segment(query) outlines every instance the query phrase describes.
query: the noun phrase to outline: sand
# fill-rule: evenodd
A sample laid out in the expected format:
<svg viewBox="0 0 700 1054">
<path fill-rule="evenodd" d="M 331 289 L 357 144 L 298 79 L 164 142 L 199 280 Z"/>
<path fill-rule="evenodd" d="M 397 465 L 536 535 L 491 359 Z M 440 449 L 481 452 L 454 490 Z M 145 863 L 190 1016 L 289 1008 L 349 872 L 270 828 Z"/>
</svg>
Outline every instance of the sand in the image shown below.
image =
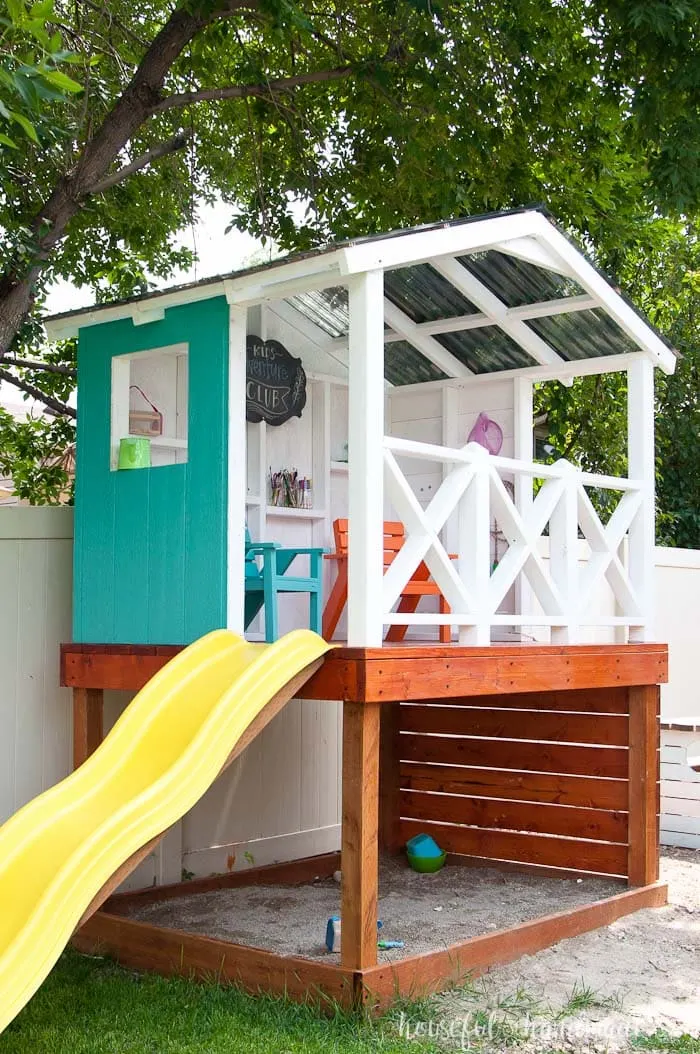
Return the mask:
<svg viewBox="0 0 700 1054">
<path fill-rule="evenodd" d="M 380 869 L 379 919 L 383 922 L 381 937 L 405 942 L 404 950 L 380 953 L 380 962 L 440 949 L 465 939 L 618 893 L 624 886 L 603 879 L 561 879 L 502 872 L 495 869 L 448 866 L 435 875 L 415 874 L 400 860 L 384 859 Z M 131 917 L 154 924 L 176 928 L 284 954 L 337 962 L 340 956 L 328 953 L 324 946 L 326 922 L 331 915 L 340 913 L 340 892 L 338 884 L 331 879 L 296 887 L 264 886 L 214 891 L 131 909 Z"/>
</svg>

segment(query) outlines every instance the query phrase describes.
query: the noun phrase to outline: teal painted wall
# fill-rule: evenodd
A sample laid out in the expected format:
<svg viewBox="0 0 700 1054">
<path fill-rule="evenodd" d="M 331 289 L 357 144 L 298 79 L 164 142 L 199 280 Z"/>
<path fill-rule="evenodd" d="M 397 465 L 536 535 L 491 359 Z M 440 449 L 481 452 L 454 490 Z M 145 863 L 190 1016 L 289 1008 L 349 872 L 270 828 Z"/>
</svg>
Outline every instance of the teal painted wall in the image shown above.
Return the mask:
<svg viewBox="0 0 700 1054">
<path fill-rule="evenodd" d="M 218 298 L 168 309 L 163 320 L 136 327 L 127 319 L 85 328 L 80 331 L 78 358 L 78 406 L 74 569 L 74 640 L 78 642 L 155 644 L 191 642 L 209 630 L 226 625 L 227 405 L 228 371 L 228 310 L 225 298 Z M 110 471 L 111 357 L 183 342 L 188 343 L 188 462 L 183 464 L 128 471 Z"/>
</svg>

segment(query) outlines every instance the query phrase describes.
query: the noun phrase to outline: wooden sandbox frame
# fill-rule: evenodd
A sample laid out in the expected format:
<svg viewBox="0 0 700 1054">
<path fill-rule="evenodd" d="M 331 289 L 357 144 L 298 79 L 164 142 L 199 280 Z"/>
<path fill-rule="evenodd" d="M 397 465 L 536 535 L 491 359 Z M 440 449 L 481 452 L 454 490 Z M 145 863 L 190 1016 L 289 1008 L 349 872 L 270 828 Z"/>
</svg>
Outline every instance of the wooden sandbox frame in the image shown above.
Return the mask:
<svg viewBox="0 0 700 1054">
<path fill-rule="evenodd" d="M 667 680 L 667 647 L 656 644 L 574 646 L 511 645 L 480 648 L 444 645 L 335 649 L 299 693 L 304 698 L 343 701 L 342 852 L 114 896 L 75 933 L 74 944 L 82 951 L 109 953 L 129 967 L 236 982 L 251 991 L 285 992 L 294 998 L 328 997 L 345 1005 L 384 1005 L 397 995 L 421 995 L 600 926 L 639 909 L 665 904 L 668 888 L 658 880 L 659 779 L 659 684 Z M 460 942 L 441 950 L 378 965 L 376 941 L 378 850 L 398 851 L 407 838 L 428 825 L 453 863 L 485 865 L 557 876 L 592 875 L 613 877 L 628 888 L 601 900 Z M 121 914 L 131 905 L 217 889 L 259 884 L 297 884 L 330 875 L 340 865 L 343 871 L 341 965 L 282 955 L 136 921 Z M 61 681 L 74 689 L 74 762 L 79 765 L 102 738 L 102 697 L 105 689 L 138 690 L 179 648 L 77 644 L 62 646 Z"/>
</svg>

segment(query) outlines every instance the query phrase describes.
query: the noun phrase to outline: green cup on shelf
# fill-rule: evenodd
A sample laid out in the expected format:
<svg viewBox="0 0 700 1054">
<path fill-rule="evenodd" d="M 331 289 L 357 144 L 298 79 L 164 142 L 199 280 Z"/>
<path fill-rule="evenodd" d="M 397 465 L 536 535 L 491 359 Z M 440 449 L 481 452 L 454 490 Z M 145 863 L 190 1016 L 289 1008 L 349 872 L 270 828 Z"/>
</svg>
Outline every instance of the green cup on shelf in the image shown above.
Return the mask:
<svg viewBox="0 0 700 1054">
<path fill-rule="evenodd" d="M 147 468 L 151 466 L 151 453 L 150 440 L 146 437 L 138 437 L 130 436 L 120 439 L 118 465 L 118 470 Z"/>
</svg>

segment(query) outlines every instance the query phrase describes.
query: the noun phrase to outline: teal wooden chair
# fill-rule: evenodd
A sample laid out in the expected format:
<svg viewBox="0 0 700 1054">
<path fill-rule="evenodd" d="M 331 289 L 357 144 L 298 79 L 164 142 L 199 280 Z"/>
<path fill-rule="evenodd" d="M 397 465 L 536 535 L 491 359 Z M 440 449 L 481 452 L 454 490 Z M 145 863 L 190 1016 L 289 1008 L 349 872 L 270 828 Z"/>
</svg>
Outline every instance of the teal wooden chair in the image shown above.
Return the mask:
<svg viewBox="0 0 700 1054">
<path fill-rule="evenodd" d="M 322 593 L 322 555 L 326 551 L 322 548 L 283 548 L 276 542 L 253 543 L 246 526 L 245 537 L 245 628 L 247 628 L 264 605 L 265 638 L 268 643 L 278 639 L 278 594 L 283 593 L 308 593 L 310 607 L 309 628 L 321 634 Z M 294 560 L 301 555 L 309 555 L 309 576 L 295 576 L 287 573 Z"/>
</svg>

